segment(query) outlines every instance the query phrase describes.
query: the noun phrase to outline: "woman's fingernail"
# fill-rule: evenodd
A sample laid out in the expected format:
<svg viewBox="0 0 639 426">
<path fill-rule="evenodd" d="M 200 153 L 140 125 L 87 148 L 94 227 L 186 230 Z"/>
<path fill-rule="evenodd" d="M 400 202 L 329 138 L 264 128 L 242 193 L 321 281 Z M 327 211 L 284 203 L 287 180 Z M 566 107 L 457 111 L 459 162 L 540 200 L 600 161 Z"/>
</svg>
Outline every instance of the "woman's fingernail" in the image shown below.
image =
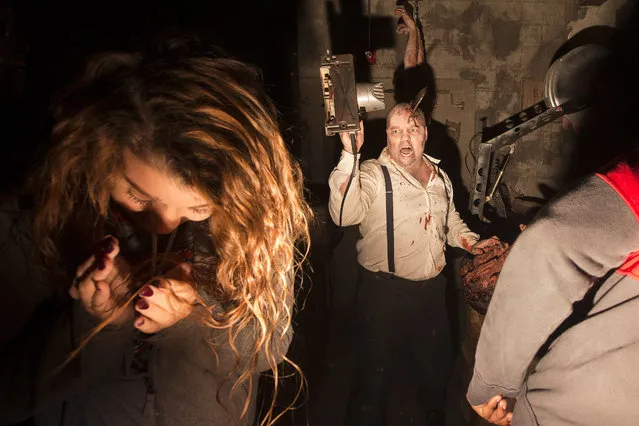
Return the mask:
<svg viewBox="0 0 639 426">
<path fill-rule="evenodd" d="M 98 270 L 103 271 L 106 267 L 105 260 L 101 258 L 96 261 L 96 265 Z"/>
<path fill-rule="evenodd" d="M 146 286 L 141 290 L 140 295 L 144 297 L 149 297 L 153 295 L 153 291 L 150 287 Z"/>
<path fill-rule="evenodd" d="M 107 254 L 112 253 L 115 247 L 115 244 L 112 238 L 110 238 L 104 249 L 104 252 Z"/>
<path fill-rule="evenodd" d="M 144 310 L 149 308 L 149 306 L 146 300 L 142 299 L 138 301 L 137 304 L 138 309 Z"/>
<path fill-rule="evenodd" d="M 135 326 L 138 327 L 142 326 L 144 323 L 144 318 L 139 318 L 139 319 L 135 321 Z"/>
</svg>

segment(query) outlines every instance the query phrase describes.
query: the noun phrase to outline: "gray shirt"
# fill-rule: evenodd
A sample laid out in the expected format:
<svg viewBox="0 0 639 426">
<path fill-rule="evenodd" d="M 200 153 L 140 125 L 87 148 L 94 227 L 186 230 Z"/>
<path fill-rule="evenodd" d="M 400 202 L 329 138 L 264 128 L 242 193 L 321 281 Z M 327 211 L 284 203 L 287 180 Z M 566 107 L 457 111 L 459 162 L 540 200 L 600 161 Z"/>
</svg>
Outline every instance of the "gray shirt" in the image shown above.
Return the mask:
<svg viewBox="0 0 639 426">
<path fill-rule="evenodd" d="M 627 425 L 637 423 L 639 413 L 639 282 L 630 275 L 617 271 L 631 253 L 639 250 L 639 223 L 633 212 L 618 193 L 599 176 L 591 176 L 572 191 L 550 203 L 516 241 L 501 273 L 485 319 L 477 349 L 474 375 L 467 394 L 472 405 L 482 404 L 496 394 L 517 398 L 512 425 Z M 544 352 L 535 357 L 546 342 L 550 343 Z"/>
</svg>

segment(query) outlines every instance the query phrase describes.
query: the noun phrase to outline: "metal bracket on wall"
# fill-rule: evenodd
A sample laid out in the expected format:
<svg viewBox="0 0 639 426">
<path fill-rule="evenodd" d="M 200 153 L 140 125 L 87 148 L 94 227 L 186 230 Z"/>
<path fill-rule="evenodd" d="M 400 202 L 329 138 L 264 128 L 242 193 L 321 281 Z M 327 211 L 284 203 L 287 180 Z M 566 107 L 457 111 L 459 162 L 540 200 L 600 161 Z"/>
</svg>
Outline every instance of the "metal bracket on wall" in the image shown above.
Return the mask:
<svg viewBox="0 0 639 426">
<path fill-rule="evenodd" d="M 549 107 L 543 100 L 501 122 L 489 127 L 484 127 L 482 133 L 482 139 L 478 147 L 477 158 L 475 166 L 471 198 L 469 208 L 472 214 L 477 215 L 481 220 L 486 221 L 484 214 L 484 208 L 487 201 L 486 193 L 488 188 L 488 182 L 491 159 L 494 152 L 507 145 L 514 144 L 516 140 L 564 115 L 564 110 L 563 106 Z"/>
<path fill-rule="evenodd" d="M 610 53 L 607 49 L 596 44 L 587 44 L 576 47 L 556 60 L 547 71 L 544 84 L 544 95 L 545 99 L 493 126 L 483 128 L 481 144 L 479 144 L 473 180 L 472 195 L 469 206 L 470 212 L 485 221 L 484 206 L 488 201 L 486 195 L 487 187 L 492 175 L 491 170 L 493 153 L 505 146 L 511 144 L 524 135 L 555 120 L 566 113 L 573 123 L 583 121 L 585 111 L 597 98 L 602 66 L 608 60 Z M 489 183 L 494 185 L 495 181 Z"/>
</svg>

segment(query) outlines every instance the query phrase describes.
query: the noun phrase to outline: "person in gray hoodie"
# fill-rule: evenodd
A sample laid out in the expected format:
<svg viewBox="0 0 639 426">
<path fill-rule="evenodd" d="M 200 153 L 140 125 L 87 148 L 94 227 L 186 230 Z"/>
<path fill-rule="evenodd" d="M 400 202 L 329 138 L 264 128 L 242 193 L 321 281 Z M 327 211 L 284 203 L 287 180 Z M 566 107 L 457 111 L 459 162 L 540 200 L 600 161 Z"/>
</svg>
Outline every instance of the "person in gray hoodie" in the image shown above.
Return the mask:
<svg viewBox="0 0 639 426">
<path fill-rule="evenodd" d="M 292 334 L 293 278 L 300 260 L 298 243 L 308 242 L 310 210 L 303 198 L 302 172 L 288 152 L 278 130 L 275 110 L 264 93 L 257 71 L 241 63 L 175 44 L 168 49 L 137 53 L 112 53 L 99 56 L 90 63 L 84 76 L 58 100 L 53 145 L 20 196 L 4 200 L 0 207 L 0 275 L 2 279 L 0 350 L 0 425 L 29 420 L 38 426 L 69 425 L 232 425 L 273 424 L 277 416 L 272 402 L 256 420 L 255 407 L 258 374 L 272 369 L 277 384 L 278 363 L 285 361 Z"/>
<path fill-rule="evenodd" d="M 467 395 L 470 404 L 485 419 L 496 424 L 529 425 L 618 425 L 635 424 L 639 415 L 639 329 L 636 325 L 639 321 L 639 151 L 635 151 L 600 173 L 592 175 L 546 206 L 515 242 L 502 270 L 484 322 L 476 353 L 474 373 Z"/>
</svg>

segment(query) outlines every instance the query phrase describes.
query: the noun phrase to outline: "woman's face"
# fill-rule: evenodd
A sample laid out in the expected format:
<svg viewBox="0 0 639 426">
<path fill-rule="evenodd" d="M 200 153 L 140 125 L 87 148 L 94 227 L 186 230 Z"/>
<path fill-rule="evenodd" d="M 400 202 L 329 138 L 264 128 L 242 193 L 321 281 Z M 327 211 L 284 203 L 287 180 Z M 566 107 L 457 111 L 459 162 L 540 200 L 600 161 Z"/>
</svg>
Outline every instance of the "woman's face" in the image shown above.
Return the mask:
<svg viewBox="0 0 639 426">
<path fill-rule="evenodd" d="M 132 219 L 140 226 L 149 232 L 157 234 L 167 234 L 171 232 L 181 224 L 187 221 L 203 221 L 211 216 L 211 203 L 205 196 L 193 188 L 184 186 L 175 175 L 135 156 L 128 149 L 123 153 L 124 165 L 123 174 L 117 178 L 111 193 L 111 197 L 119 206 L 127 211 Z"/>
</svg>

